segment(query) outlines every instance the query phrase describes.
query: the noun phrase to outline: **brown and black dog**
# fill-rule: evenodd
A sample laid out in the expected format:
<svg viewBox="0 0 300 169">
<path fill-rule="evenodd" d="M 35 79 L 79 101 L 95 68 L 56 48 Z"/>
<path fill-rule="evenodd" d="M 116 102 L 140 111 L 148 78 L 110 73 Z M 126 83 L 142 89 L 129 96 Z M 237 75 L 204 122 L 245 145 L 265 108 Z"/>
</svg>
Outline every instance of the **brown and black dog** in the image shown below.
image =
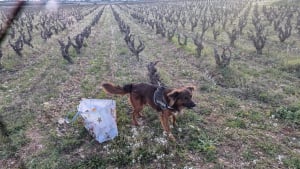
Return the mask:
<svg viewBox="0 0 300 169">
<path fill-rule="evenodd" d="M 162 95 L 163 99 L 166 103 L 167 107 L 163 108 L 155 102 L 154 96 L 160 86 L 145 83 L 131 84 L 124 85 L 123 87 L 109 83 L 102 84 L 105 91 L 111 94 L 117 94 L 121 95 L 130 94 L 129 99 L 131 104 L 133 108 L 132 118 L 132 122 L 134 125 L 138 125 L 136 117 L 142 117 L 141 112 L 145 105 L 149 105 L 150 106 L 157 111 L 160 112 L 160 121 L 162 126 L 164 130 L 168 135 L 171 140 L 175 141 L 174 137 L 170 131 L 169 121 L 169 117 L 173 117 L 173 123 L 175 123 L 175 117 L 174 113 L 179 112 L 184 108 L 190 109 L 196 106 L 192 99 L 192 93 L 196 87 L 190 86 L 179 88 L 174 89 L 166 88 L 162 91 Z"/>
</svg>

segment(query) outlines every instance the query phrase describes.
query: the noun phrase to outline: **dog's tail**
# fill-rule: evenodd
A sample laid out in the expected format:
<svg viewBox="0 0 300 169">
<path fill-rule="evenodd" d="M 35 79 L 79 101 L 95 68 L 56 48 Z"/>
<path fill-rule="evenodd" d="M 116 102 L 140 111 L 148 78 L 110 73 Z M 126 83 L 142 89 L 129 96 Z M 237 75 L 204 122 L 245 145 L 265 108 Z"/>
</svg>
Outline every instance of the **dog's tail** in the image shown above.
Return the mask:
<svg viewBox="0 0 300 169">
<path fill-rule="evenodd" d="M 132 84 L 127 84 L 122 87 L 117 85 L 115 85 L 111 83 L 103 83 L 102 86 L 106 92 L 110 93 L 111 94 L 115 94 L 124 95 L 130 93 L 132 90 Z"/>
</svg>

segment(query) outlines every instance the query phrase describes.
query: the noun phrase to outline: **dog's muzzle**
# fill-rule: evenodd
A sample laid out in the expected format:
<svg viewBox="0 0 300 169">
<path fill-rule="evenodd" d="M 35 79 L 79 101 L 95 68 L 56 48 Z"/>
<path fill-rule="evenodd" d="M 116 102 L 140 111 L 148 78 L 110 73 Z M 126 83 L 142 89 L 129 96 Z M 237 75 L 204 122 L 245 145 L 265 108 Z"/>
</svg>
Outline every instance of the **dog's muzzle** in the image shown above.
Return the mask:
<svg viewBox="0 0 300 169">
<path fill-rule="evenodd" d="M 191 109 L 195 107 L 197 105 L 193 102 L 188 102 L 190 103 L 185 103 L 187 104 L 183 105 L 189 109 Z"/>
</svg>

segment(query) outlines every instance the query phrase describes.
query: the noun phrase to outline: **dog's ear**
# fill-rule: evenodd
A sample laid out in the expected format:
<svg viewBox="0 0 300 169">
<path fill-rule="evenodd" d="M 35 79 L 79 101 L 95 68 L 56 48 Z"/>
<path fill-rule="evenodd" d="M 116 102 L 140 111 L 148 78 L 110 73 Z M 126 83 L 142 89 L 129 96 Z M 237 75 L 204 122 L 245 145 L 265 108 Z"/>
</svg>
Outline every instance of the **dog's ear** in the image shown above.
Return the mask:
<svg viewBox="0 0 300 169">
<path fill-rule="evenodd" d="M 168 95 L 168 97 L 175 99 L 178 97 L 179 93 L 179 91 L 175 90 L 174 90 L 166 95 Z"/>
<path fill-rule="evenodd" d="M 179 91 L 175 90 L 174 90 L 166 95 L 169 97 L 170 101 L 169 105 L 172 106 L 174 105 L 176 101 L 178 96 L 179 96 Z"/>
<path fill-rule="evenodd" d="M 196 87 L 194 86 L 188 86 L 185 88 L 192 92 L 194 91 Z"/>
</svg>

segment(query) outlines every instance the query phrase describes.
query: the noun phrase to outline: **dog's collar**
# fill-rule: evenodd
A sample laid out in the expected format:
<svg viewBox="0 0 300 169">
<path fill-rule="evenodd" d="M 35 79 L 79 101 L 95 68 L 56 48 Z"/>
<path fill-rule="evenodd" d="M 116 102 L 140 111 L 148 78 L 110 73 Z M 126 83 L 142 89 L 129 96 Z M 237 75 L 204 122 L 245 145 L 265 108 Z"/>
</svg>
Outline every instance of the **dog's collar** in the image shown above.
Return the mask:
<svg viewBox="0 0 300 169">
<path fill-rule="evenodd" d="M 175 109 L 168 105 L 168 104 L 165 99 L 164 94 L 165 87 L 163 86 L 159 86 L 155 91 L 153 96 L 153 100 L 156 106 L 157 106 L 162 110 L 171 109 L 169 110 L 173 110 Z"/>
</svg>

